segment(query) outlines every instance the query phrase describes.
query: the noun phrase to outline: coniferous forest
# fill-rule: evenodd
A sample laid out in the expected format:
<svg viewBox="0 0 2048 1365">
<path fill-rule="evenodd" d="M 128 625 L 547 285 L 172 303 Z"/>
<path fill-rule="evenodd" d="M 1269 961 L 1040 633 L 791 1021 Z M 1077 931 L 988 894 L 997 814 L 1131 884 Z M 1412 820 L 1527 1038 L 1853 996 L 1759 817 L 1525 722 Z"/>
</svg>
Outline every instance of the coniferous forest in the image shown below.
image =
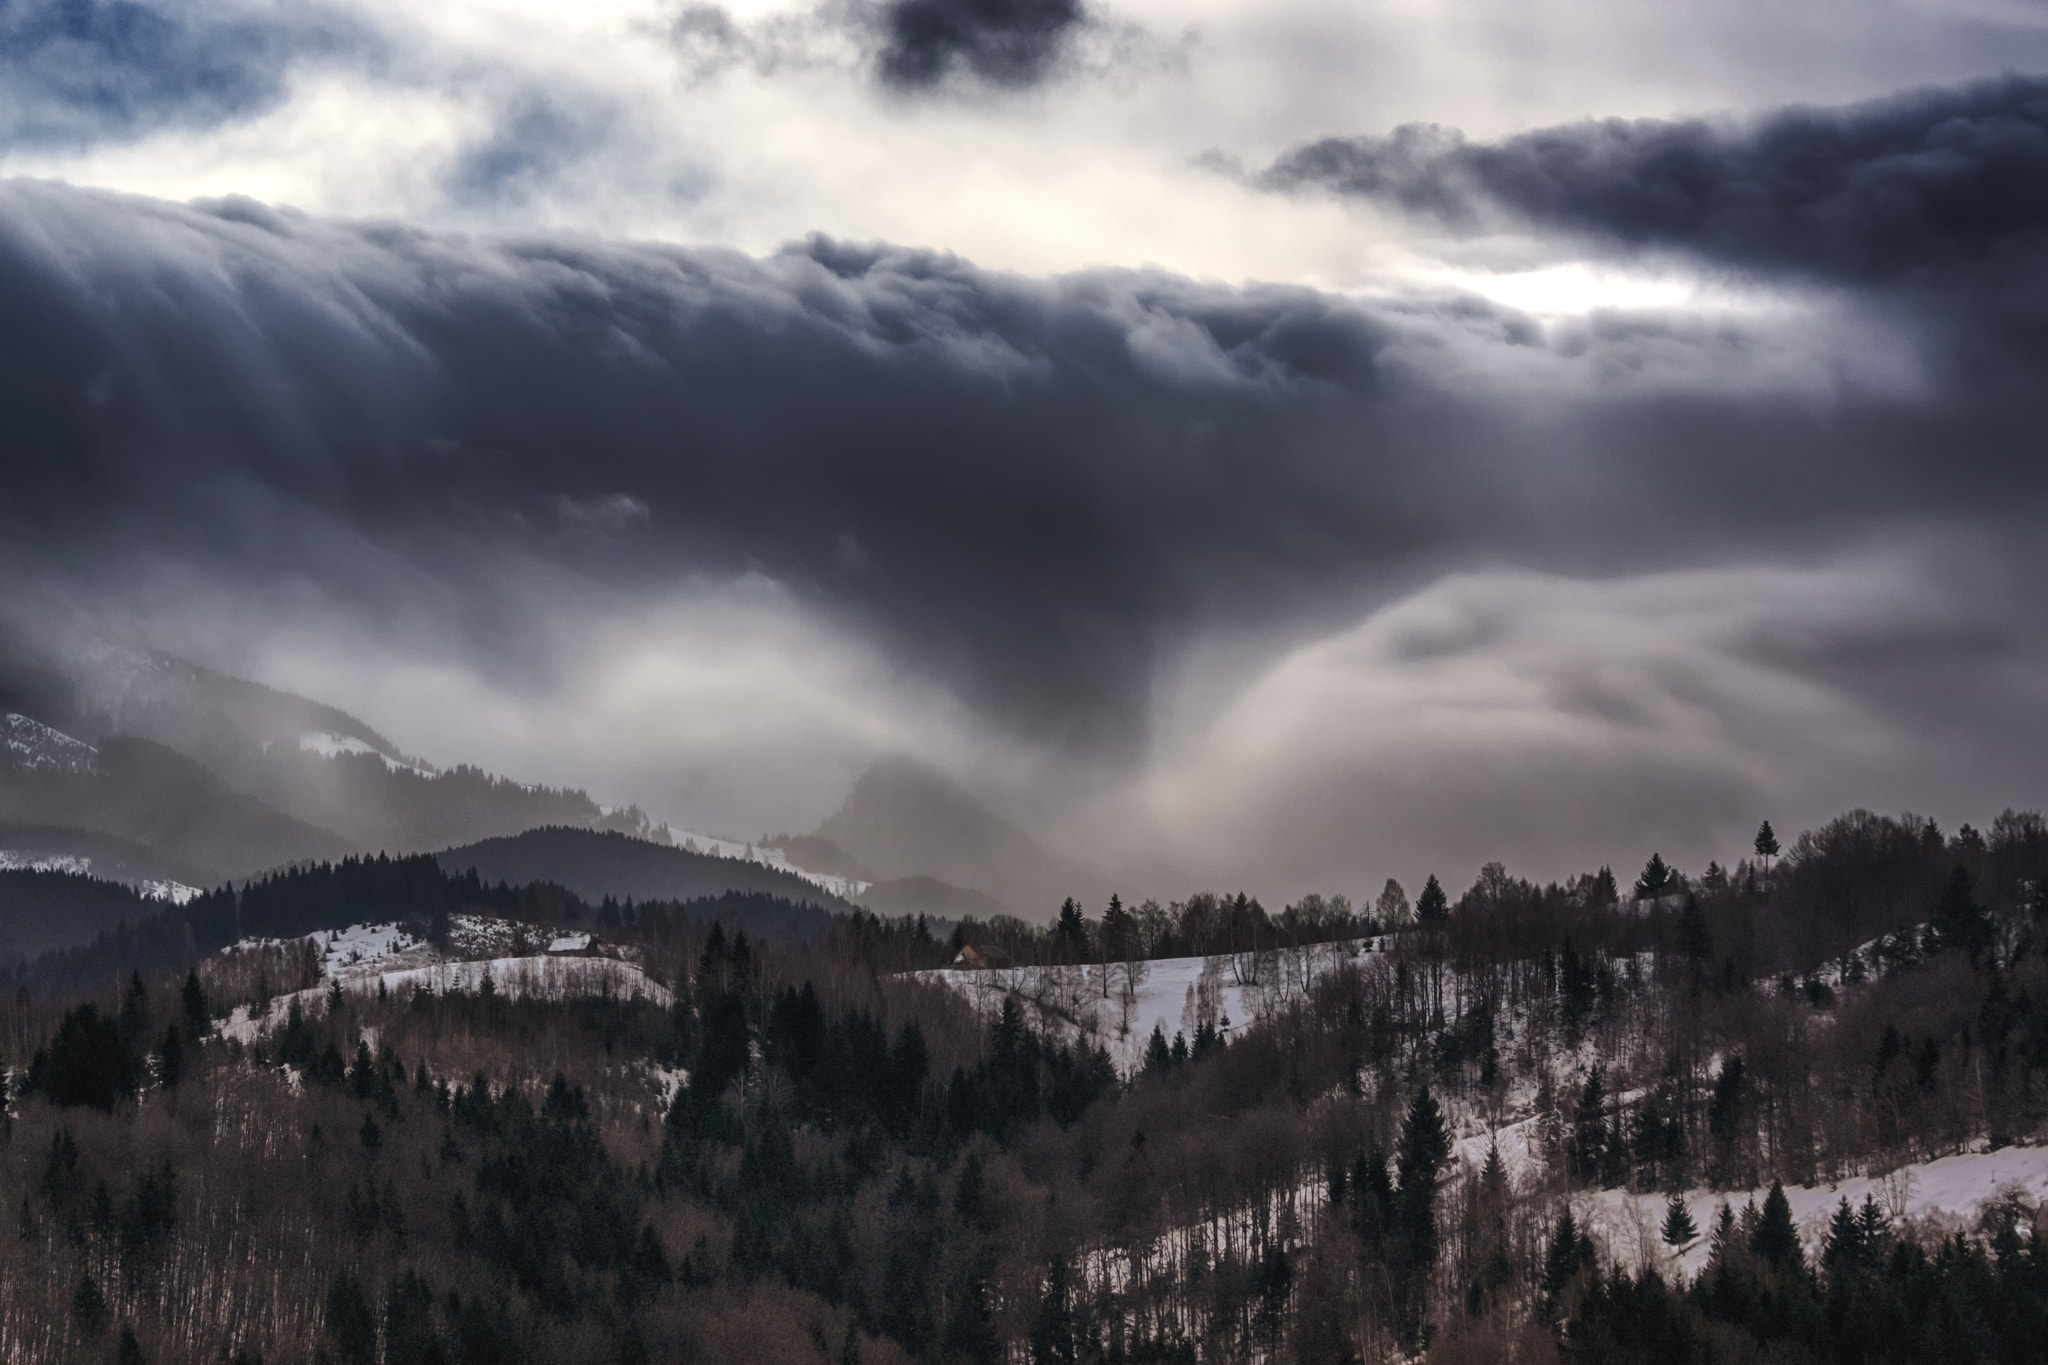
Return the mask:
<svg viewBox="0 0 2048 1365">
<path fill-rule="evenodd" d="M 13 1360 L 419 1363 L 793 1360 L 839 1362 L 1552 1361 L 2031 1362 L 2048 1342 L 2048 1251 L 2038 1188 L 1984 1187 L 1965 1214 L 1915 1205 L 1910 1180 L 1932 1161 L 2035 1144 L 2048 1124 L 2048 822 L 2009 811 L 1984 832 L 1856 811 L 1784 844 L 1768 827 L 1730 864 L 1683 871 L 1652 855 L 1634 877 L 1605 868 L 1541 887 L 1490 863 L 1468 889 L 1389 887 L 1368 905 L 1314 896 L 1274 911 L 1243 895 L 1061 909 L 1050 926 L 838 916 L 810 939 L 754 926 L 802 920 L 770 897 L 593 905 L 557 887 L 491 885 L 417 857 L 302 867 L 167 907 L 147 901 L 95 943 L 22 963 L 7 984 L 8 1111 L 0 1151 L 0 1353 Z M 1049 981 L 1115 996 L 1187 957 L 1238 991 L 1239 1018 L 1199 1007 L 1127 1054 Z M 421 960 L 492 962 L 478 977 L 350 974 L 335 946 L 366 924 Z M 593 966 L 585 987 L 542 990 L 513 972 L 556 946 Z M 998 992 L 965 990 L 947 965 L 967 945 L 1012 963 Z M 1885 1194 L 1829 1198 L 1828 1186 L 1875 1176 Z M 1795 1220 L 1792 1196 L 1818 1190 L 1826 1216 Z"/>
</svg>

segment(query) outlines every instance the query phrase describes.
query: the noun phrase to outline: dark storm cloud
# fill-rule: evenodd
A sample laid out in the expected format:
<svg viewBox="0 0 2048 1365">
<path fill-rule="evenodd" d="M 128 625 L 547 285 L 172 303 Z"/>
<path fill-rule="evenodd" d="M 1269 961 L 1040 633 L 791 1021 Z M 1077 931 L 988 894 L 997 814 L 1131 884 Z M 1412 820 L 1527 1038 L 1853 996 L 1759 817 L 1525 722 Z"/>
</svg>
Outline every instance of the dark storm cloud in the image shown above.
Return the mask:
<svg viewBox="0 0 2048 1365">
<path fill-rule="evenodd" d="M 1675 249 L 1743 266 L 1793 270 L 1851 282 L 1880 282 L 1921 273 L 2009 266 L 2016 252 L 2036 280 L 2048 231 L 2048 77 L 2016 77 L 1983 84 L 1931 90 L 1835 109 L 1794 108 L 1746 122 L 1607 120 L 1544 129 L 1490 144 L 1469 143 L 1455 130 L 1411 124 L 1384 138 L 1329 138 L 1283 155 L 1260 179 L 1275 189 L 1316 187 L 1392 203 L 1464 226 L 1501 211 L 1549 227 L 1604 237 L 1629 246 Z"/>
<path fill-rule="evenodd" d="M 1087 18 L 1079 0 L 887 0 L 880 17 L 884 40 L 880 69 L 886 81 L 902 88 L 930 87 L 957 70 L 998 85 L 1025 86 L 1040 80 L 1058 60 L 1069 37 Z"/>
<path fill-rule="evenodd" d="M 1906 399 L 1827 384 L 1825 401 L 1769 389 L 1791 365 L 1768 353 L 1747 363 L 1765 379 L 1713 380 L 1766 341 L 1686 318 L 1558 332 L 1468 298 L 1363 304 L 1295 288 L 1224 288 L 1157 273 L 1101 272 L 1038 281 L 984 271 L 950 256 L 817 240 L 774 256 L 553 239 L 493 240 L 313 220 L 239 200 L 186 208 L 40 184 L 0 185 L 0 446 L 7 468 L 0 540 L 80 571 L 155 556 L 253 580 L 305 578 L 366 599 L 416 600 L 431 582 L 474 652 L 516 654 L 529 638 L 503 557 L 539 554 L 601 581 L 646 587 L 693 575 L 765 575 L 1015 734 L 1116 749 L 1142 739 L 1162 652 L 1208 630 L 1354 620 L 1359 607 L 1472 556 L 1593 574 L 1842 542 L 1899 518 L 1985 519 L 2038 509 L 2047 475 L 2032 454 L 2044 400 L 2032 392 L 1936 392 Z"/>
<path fill-rule="evenodd" d="M 0 146 L 78 146 L 143 134 L 165 126 L 207 127 L 254 115 L 280 102 L 293 64 L 302 59 L 367 48 L 367 38 L 354 24 L 315 6 L 295 7 L 282 22 L 274 13 L 258 18 L 204 3 L 139 3 L 135 0 L 0 0 Z"/>
</svg>

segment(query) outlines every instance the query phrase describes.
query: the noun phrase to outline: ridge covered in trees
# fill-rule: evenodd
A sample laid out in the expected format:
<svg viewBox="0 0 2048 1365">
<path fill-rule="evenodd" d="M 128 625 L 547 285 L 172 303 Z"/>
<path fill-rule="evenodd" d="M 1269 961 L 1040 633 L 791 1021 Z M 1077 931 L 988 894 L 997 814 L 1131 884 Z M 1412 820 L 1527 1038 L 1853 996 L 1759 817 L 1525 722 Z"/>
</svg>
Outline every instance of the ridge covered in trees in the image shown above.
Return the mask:
<svg viewBox="0 0 2048 1365">
<path fill-rule="evenodd" d="M 1781 1189 L 2042 1136 L 2048 1124 L 2048 825 L 2010 812 L 1983 833 L 1855 812 L 1772 852 L 1689 873 L 1651 855 L 1629 887 L 1609 869 L 1539 887 L 1490 864 L 1467 890 L 1387 888 L 1367 911 L 1317 898 L 1270 912 L 1246 895 L 1062 912 L 1048 928 L 838 916 L 820 937 L 748 931 L 743 897 L 712 906 L 584 902 L 554 887 L 494 887 L 419 859 L 358 859 L 216 892 L 19 971 L 1 1044 L 13 1077 L 0 1169 L 18 1236 L 0 1240 L 0 1351 L 16 1359 L 439 1361 L 1304 1361 L 2027 1360 L 2043 1338 L 2048 1269 L 2028 1197 L 1991 1189 L 1974 1224 L 1935 1226 L 1844 1203 L 1817 1245 L 1803 1244 Z M 1124 1077 L 1088 1028 L 998 997 L 986 1013 L 929 971 L 969 939 L 1014 947 L 1041 971 L 1135 955 L 1298 954 L 1317 969 L 1277 974 L 1256 1018 L 1156 1049 Z M 491 989 L 319 990 L 319 959 L 283 940 L 363 921 L 416 924 L 429 940 L 462 914 L 591 928 L 676 993 L 673 1005 L 609 992 L 542 1000 Z M 1574 1213 L 1602 1189 L 1649 1200 L 1658 1246 L 1710 1248 L 1694 1279 L 1601 1240 Z M 299 991 L 275 1028 L 229 1038 L 217 1021 L 281 991 Z M 1697 1227 L 1678 1191 L 1774 1184 Z"/>
</svg>

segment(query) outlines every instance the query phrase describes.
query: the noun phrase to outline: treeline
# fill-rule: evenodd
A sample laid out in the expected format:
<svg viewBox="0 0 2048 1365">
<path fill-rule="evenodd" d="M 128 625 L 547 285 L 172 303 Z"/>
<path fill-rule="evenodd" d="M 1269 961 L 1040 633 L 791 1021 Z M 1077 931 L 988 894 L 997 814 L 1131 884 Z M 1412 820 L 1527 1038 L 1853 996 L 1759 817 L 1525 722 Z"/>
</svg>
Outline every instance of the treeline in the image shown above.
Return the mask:
<svg viewBox="0 0 2048 1365">
<path fill-rule="evenodd" d="M 2030 1360 L 2041 1339 L 2039 1209 L 2030 1196 L 1992 1191 L 1981 1227 L 1933 1228 L 1849 1208 L 1809 1259 L 1779 1197 L 1667 1240 L 1711 1239 L 1707 1273 L 1683 1284 L 1590 1237 L 1568 1213 L 1593 1190 L 1623 1189 L 1661 1209 L 1670 1191 L 1827 1180 L 2048 1132 L 2048 979 L 2038 817 L 2003 818 L 1982 841 L 1859 813 L 1791 844 L 1687 876 L 1654 857 L 1631 882 L 1604 871 L 1538 888 L 1493 865 L 1457 898 L 1430 886 L 1364 953 L 1298 944 L 1312 967 L 1262 984 L 1258 1016 L 1157 1049 L 1122 1077 L 1085 1021 L 998 996 L 985 1016 L 946 984 L 909 974 L 954 949 L 944 925 L 846 915 L 818 940 L 739 932 L 731 915 L 625 903 L 573 906 L 677 988 L 672 1007 L 612 995 L 542 1002 L 490 992 L 317 993 L 248 1046 L 221 1037 L 214 963 L 188 956 L 42 996 L 9 1035 L 16 1116 L 0 1138 L 0 1191 L 21 1235 L 0 1240 L 0 1355 L 28 1360 L 616 1361 L 737 1359 L 896 1362 L 1606 1361 Z M 498 889 L 375 860 L 281 876 L 252 902 L 267 924 L 413 920 L 490 905 Z M 1176 911 L 1160 944 L 1257 956 L 1288 919 L 1217 897 Z M 1075 907 L 1064 933 L 1100 956 L 1106 924 Z M 571 913 L 529 887 L 504 913 Z M 1815 932 L 1817 905 L 1846 907 Z"/>
<path fill-rule="evenodd" d="M 812 923 L 821 911 L 764 893 L 733 893 L 686 901 L 620 902 L 607 897 L 594 906 L 559 886 L 540 881 L 516 886 L 482 881 L 475 870 L 450 874 L 431 855 L 377 855 L 284 870 L 240 886 L 222 886 L 180 905 L 149 901 L 116 884 L 67 873 L 0 873 L 0 878 L 32 879 L 30 911 L 88 903 L 105 919 L 109 909 L 135 912 L 81 946 L 47 952 L 0 972 L 0 987 L 50 992 L 86 989 L 184 963 L 247 939 L 284 939 L 343 929 L 362 922 L 406 925 L 419 938 L 445 945 L 451 920 L 460 914 L 490 916 L 543 926 L 583 924 L 628 939 L 667 939 L 681 926 L 719 922 L 771 932 Z M 0 883 L 0 896 L 20 889 L 11 881 Z"/>
<path fill-rule="evenodd" d="M 1655 1269 L 1600 1268 L 1567 1216 L 1559 1220 L 1546 1255 L 1539 1303 L 1558 1317 L 1561 1353 L 1572 1360 L 1655 1365 L 1799 1361 L 1825 1365 L 1888 1361 L 2022 1362 L 2038 1360 L 2048 1336 L 2048 1245 L 2034 1232 L 2030 1207 L 1995 1204 L 1977 1237 L 1957 1232 L 1927 1244 L 1895 1233 L 1891 1219 L 1870 1199 L 1859 1208 L 1840 1202 L 1814 1259 L 1806 1255 L 1781 1187 L 1774 1187 L 1761 1206 L 1750 1204 L 1738 1216 L 1724 1204 L 1706 1269 L 1689 1284 L 1673 1284 Z"/>
</svg>

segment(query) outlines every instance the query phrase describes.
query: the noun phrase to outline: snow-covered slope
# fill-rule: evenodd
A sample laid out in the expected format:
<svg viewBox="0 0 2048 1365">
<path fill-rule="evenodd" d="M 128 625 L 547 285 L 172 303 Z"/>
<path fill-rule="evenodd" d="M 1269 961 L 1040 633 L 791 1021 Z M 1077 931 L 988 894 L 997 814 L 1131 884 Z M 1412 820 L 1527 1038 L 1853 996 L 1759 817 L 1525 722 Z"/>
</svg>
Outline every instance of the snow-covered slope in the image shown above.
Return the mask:
<svg viewBox="0 0 2048 1365">
<path fill-rule="evenodd" d="M 665 1008 L 674 1003 L 674 993 L 633 962 L 617 957 L 573 955 L 565 940 L 550 942 L 545 950 L 503 956 L 448 959 L 393 924 L 362 924 L 310 937 L 321 950 L 323 985 L 273 998 L 261 1012 L 242 1006 L 217 1026 L 221 1035 L 248 1044 L 285 1023 L 294 1001 L 306 1015 L 322 1014 L 334 984 L 350 995 L 374 996 L 380 991 L 409 995 L 414 991 L 475 993 L 486 988 L 505 998 L 559 999 L 595 995 L 643 999 Z M 459 917 L 453 931 L 456 952 L 504 943 L 517 932 L 517 926 L 480 917 Z M 276 941 L 248 940 L 227 952 L 270 945 Z M 574 935 L 582 941 L 582 951 L 589 951 L 589 935 Z"/>
<path fill-rule="evenodd" d="M 91 875 L 94 862 L 91 856 L 62 854 L 40 854 L 0 848 L 0 871 L 18 870 L 65 873 L 75 875 Z M 201 889 L 175 880 L 156 878 L 144 878 L 127 883 L 146 898 L 183 905 L 203 893 Z"/>
<path fill-rule="evenodd" d="M 679 831 L 671 835 L 675 846 L 686 851 L 750 861 L 797 876 L 832 894 L 848 900 L 855 899 L 869 888 L 870 883 L 843 876 L 814 872 L 790 861 L 781 849 L 765 845 L 732 840 L 690 831 Z"/>
<path fill-rule="evenodd" d="M 82 774 L 93 772 L 97 761 L 97 750 L 92 746 L 23 715 L 8 712 L 0 721 L 0 753 L 8 767 L 44 773 Z"/>
<path fill-rule="evenodd" d="M 357 737 L 321 732 L 309 732 L 299 736 L 300 751 L 316 753 L 324 757 L 334 757 L 342 755 L 373 755 L 381 759 L 388 768 L 394 771 L 410 771 L 426 777 L 435 776 L 435 770 L 425 764 L 389 753 Z"/>
<path fill-rule="evenodd" d="M 1970 1152 L 1904 1166 L 1888 1174 L 1847 1179 L 1836 1184 L 1785 1188 L 1793 1218 L 1811 1254 L 1818 1252 L 1829 1221 L 1845 1197 L 1853 1210 L 1869 1196 L 1892 1218 L 1930 1221 L 1949 1229 L 1973 1229 L 1981 1209 L 2011 1194 L 2023 1195 L 2030 1205 L 2048 1201 L 2048 1147 L 2006 1147 L 1999 1150 Z M 1711 1233 L 1723 1202 L 1739 1214 L 1751 1199 L 1762 1205 L 1767 1189 L 1734 1192 L 1690 1191 L 1683 1196 L 1700 1237 L 1679 1250 L 1666 1247 L 1659 1236 L 1669 1195 L 1602 1191 L 1573 1197 L 1574 1215 L 1614 1258 L 1628 1265 L 1649 1264 L 1695 1276 L 1706 1266 L 1711 1248 Z"/>
<path fill-rule="evenodd" d="M 1101 965 L 927 971 L 915 975 L 963 992 L 990 1018 L 1012 992 L 1032 1008 L 1033 1025 L 1069 1037 L 1087 1034 L 1104 1046 L 1120 1070 L 1128 1074 L 1142 1064 L 1144 1050 L 1156 1026 L 1170 1041 L 1177 1032 L 1191 1038 L 1205 1016 L 1230 1033 L 1304 992 L 1314 977 L 1370 949 L 1370 941 L 1360 940 L 1270 953 L 1161 959 L 1133 964 L 1109 963 L 1107 990 Z"/>
</svg>

